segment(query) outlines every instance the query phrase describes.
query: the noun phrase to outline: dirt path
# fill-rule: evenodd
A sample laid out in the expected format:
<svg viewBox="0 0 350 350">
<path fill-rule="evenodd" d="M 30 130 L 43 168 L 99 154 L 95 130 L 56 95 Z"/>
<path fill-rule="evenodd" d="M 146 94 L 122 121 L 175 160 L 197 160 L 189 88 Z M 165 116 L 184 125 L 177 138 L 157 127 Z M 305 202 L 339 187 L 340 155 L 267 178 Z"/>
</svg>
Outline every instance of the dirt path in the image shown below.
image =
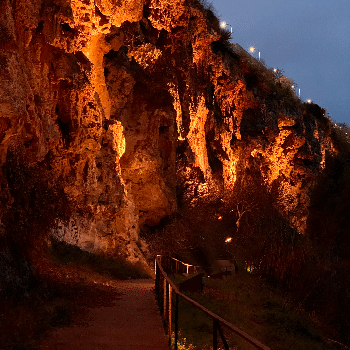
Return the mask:
<svg viewBox="0 0 350 350">
<path fill-rule="evenodd" d="M 139 280 L 121 281 L 113 280 L 103 283 L 103 288 L 108 288 L 109 294 L 112 290 L 115 295 L 106 302 L 96 306 L 91 306 L 74 318 L 73 323 L 67 327 L 56 328 L 49 332 L 46 338 L 39 348 L 41 350 L 151 350 L 168 350 L 167 339 L 165 335 L 158 309 L 156 303 L 154 292 L 154 281 L 151 279 Z M 82 304 L 85 302 L 81 300 Z"/>
</svg>

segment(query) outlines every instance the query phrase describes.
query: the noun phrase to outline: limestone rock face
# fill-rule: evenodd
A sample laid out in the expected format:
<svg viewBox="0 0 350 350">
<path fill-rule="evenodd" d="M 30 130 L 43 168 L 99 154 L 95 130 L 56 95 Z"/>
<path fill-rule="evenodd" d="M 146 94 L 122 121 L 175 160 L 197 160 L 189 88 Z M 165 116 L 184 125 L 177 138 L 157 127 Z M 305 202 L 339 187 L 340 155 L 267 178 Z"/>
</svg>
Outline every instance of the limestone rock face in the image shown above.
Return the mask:
<svg viewBox="0 0 350 350">
<path fill-rule="evenodd" d="M 32 237 L 49 233 L 78 244 L 85 249 L 108 251 L 126 256 L 130 261 L 144 260 L 141 251 L 145 246 L 139 239 L 140 228 L 158 224 L 161 219 L 176 212 L 179 201 L 192 208 L 202 201 L 227 200 L 235 190 L 238 179 L 249 182 L 252 172 L 259 175 L 265 188 L 274 195 L 276 207 L 301 234 L 305 229 L 311 188 L 324 163 L 325 153 L 332 148 L 327 135 L 327 120 L 320 109 L 307 110 L 265 69 L 225 43 L 224 34 L 211 12 L 195 1 L 171 0 L 1 0 L 0 5 L 0 87 L 1 235 Z"/>
</svg>

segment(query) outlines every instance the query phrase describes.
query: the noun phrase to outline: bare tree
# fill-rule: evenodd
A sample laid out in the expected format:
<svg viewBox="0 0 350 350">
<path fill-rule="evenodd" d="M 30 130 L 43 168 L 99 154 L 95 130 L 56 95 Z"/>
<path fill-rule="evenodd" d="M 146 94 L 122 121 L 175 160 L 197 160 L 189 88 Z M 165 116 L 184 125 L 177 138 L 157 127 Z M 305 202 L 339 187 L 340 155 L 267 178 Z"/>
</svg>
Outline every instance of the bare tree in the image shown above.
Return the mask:
<svg viewBox="0 0 350 350">
<path fill-rule="evenodd" d="M 257 208 L 257 203 L 255 202 L 251 203 L 247 202 L 249 201 L 243 200 L 242 201 L 236 204 L 237 212 L 238 217 L 236 221 L 237 233 L 239 232 L 239 227 L 240 229 L 241 222 L 243 215 L 247 213 L 252 211 Z"/>
</svg>

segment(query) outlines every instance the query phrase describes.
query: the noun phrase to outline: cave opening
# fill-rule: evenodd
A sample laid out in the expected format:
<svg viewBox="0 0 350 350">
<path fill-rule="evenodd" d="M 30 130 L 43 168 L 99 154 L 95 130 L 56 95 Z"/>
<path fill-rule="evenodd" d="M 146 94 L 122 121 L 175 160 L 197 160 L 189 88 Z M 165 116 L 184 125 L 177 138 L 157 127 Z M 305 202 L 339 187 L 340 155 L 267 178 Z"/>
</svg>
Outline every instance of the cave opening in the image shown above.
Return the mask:
<svg viewBox="0 0 350 350">
<path fill-rule="evenodd" d="M 209 165 L 213 173 L 218 173 L 222 175 L 223 171 L 223 166 L 222 162 L 219 158 L 216 151 L 212 149 L 213 148 L 209 146 L 208 149 L 208 159 Z"/>
<path fill-rule="evenodd" d="M 64 32 L 74 33 L 74 29 L 72 29 L 68 23 L 61 23 L 61 27 Z"/>
<path fill-rule="evenodd" d="M 44 24 L 44 21 L 43 20 L 39 22 L 37 28 L 36 27 L 36 32 L 37 34 L 42 33 Z"/>
<path fill-rule="evenodd" d="M 158 39 L 156 45 L 157 47 L 161 47 L 165 45 L 167 41 L 168 36 L 168 32 L 164 29 L 161 29 L 160 33 L 159 31 Z"/>
<path fill-rule="evenodd" d="M 313 161 L 308 159 L 302 159 L 302 162 L 304 166 L 309 167 L 313 165 Z"/>
<path fill-rule="evenodd" d="M 159 128 L 159 132 L 160 136 L 162 134 L 168 133 L 169 131 L 169 126 L 165 125 L 164 126 L 160 126 Z"/>
<path fill-rule="evenodd" d="M 65 148 L 68 148 L 70 143 L 70 122 L 64 122 L 59 116 L 56 121 L 58 125 L 62 136 L 63 144 Z"/>
<path fill-rule="evenodd" d="M 143 8 L 143 17 L 147 19 L 149 17 L 150 13 L 149 4 L 149 0 L 147 5 L 146 3 Z"/>
</svg>

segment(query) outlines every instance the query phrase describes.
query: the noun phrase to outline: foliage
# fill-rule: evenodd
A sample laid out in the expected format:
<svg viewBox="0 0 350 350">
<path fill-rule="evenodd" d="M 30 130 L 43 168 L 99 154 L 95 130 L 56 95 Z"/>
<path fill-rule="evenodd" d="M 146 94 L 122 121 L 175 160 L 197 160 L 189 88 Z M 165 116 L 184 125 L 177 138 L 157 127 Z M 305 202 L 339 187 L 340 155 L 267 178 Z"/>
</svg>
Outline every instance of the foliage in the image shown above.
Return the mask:
<svg viewBox="0 0 350 350">
<path fill-rule="evenodd" d="M 182 336 L 181 332 L 179 332 L 178 335 L 178 340 L 177 349 L 180 350 L 195 350 L 195 346 L 191 345 L 193 344 L 188 343 L 187 339 Z M 174 347 L 175 335 L 173 332 L 171 337 L 172 343 L 172 350 Z"/>
<path fill-rule="evenodd" d="M 115 292 L 103 286 L 96 284 L 89 284 L 88 282 L 80 280 L 80 282 L 74 281 L 64 282 L 50 278 L 45 278 L 35 291 L 35 293 L 27 294 L 20 300 L 8 299 L 3 299 L 0 294 L 0 337 L 1 341 L 0 350 L 34 350 L 39 348 L 48 331 L 56 327 L 66 327 L 72 324 L 77 314 L 81 314 L 86 307 L 95 307 L 113 304 L 115 300 Z"/>
<path fill-rule="evenodd" d="M 331 131 L 331 137 L 335 145 L 336 149 L 340 152 L 339 154 L 343 157 L 347 158 L 349 153 L 350 153 L 350 127 L 345 123 L 334 123 L 333 121 Z"/>
<path fill-rule="evenodd" d="M 276 103 L 279 107 L 281 109 L 288 113 L 297 113 L 301 107 L 302 103 L 295 93 L 297 85 L 293 80 L 285 76 L 283 71 L 277 68 L 268 68 L 263 60 L 258 61 L 247 52 L 241 48 L 239 51 L 241 62 L 242 70 L 246 72 L 244 76 L 249 90 L 253 90 L 255 94 L 263 94 L 269 104 Z"/>
<path fill-rule="evenodd" d="M 326 154 L 325 168 L 312 192 L 307 234 L 312 244 L 312 255 L 310 252 L 310 261 L 301 277 L 303 281 L 307 280 L 312 282 L 300 287 L 304 289 L 305 300 L 304 305 L 310 309 L 314 309 L 337 328 L 340 336 L 344 342 L 350 343 L 350 338 L 348 330 L 350 326 L 350 320 L 349 316 L 350 310 L 350 287 L 348 277 L 350 272 L 349 265 L 349 256 L 350 238 L 348 230 L 350 223 L 349 211 L 350 205 L 350 144 L 348 136 L 350 132 L 349 127 L 345 124 L 335 124 L 331 126 L 331 138 L 337 151 L 336 155 Z"/>
<path fill-rule="evenodd" d="M 157 254 L 166 255 L 170 255 L 181 260 L 194 265 L 200 265 L 208 271 L 216 255 L 218 250 L 222 250 L 220 242 L 224 240 L 224 232 L 220 232 L 218 228 L 218 221 L 216 217 L 217 208 L 213 205 L 206 206 L 203 202 L 200 207 L 193 210 L 178 210 L 181 212 L 161 220 L 159 225 L 151 227 L 144 227 L 141 235 L 149 244 L 153 257 Z M 218 232 L 217 236 L 213 235 L 213 232 Z"/>
<path fill-rule="evenodd" d="M 96 254 L 81 250 L 79 247 L 67 244 L 66 242 L 53 241 L 50 248 L 52 257 L 62 264 L 72 263 L 78 265 L 84 265 L 90 267 L 97 273 L 119 279 L 142 278 L 149 278 L 149 275 L 144 271 L 140 265 L 135 264 L 135 266 L 119 257 L 111 258 L 112 257 L 107 257 L 101 254 Z"/>
<path fill-rule="evenodd" d="M 249 261 L 254 267 L 256 271 L 275 280 L 284 285 L 287 286 L 291 277 L 298 274 L 303 265 L 304 260 L 306 240 L 294 229 L 291 226 L 287 218 L 283 217 L 274 206 L 274 193 L 269 193 L 262 183 L 261 175 L 253 170 L 254 164 L 250 166 L 251 174 L 246 173 L 237 183 L 230 199 L 226 204 L 227 208 L 222 221 L 222 225 L 227 224 L 227 236 L 232 237 L 232 242 L 224 245 L 230 256 L 235 256 L 237 260 L 242 262 Z"/>
<path fill-rule="evenodd" d="M 278 102 L 281 108 L 290 113 L 296 113 L 301 106 L 301 102 L 295 94 L 295 90 L 291 87 L 296 85 L 292 80 L 288 78 L 283 76 L 283 77 L 274 79 L 269 81 L 270 92 L 271 90 L 270 97 L 271 99 Z"/>
<path fill-rule="evenodd" d="M 232 39 L 232 35 L 230 31 L 226 30 L 225 28 L 221 28 L 219 20 L 214 7 L 212 3 L 211 3 L 206 0 L 194 0 L 193 5 L 199 9 L 204 15 L 207 21 L 208 29 L 212 29 L 220 35 L 220 42 L 221 42 L 228 46 L 230 45 L 230 39 Z"/>
<path fill-rule="evenodd" d="M 288 297 L 259 277 L 245 272 L 241 272 L 224 280 L 208 280 L 203 294 L 189 294 L 189 296 L 220 316 L 232 323 L 273 349 L 334 349 L 331 345 L 327 344 L 321 333 L 309 319 L 309 315 L 301 310 L 297 310 Z M 180 298 L 179 313 L 180 330 L 183 337 L 197 349 L 209 349 L 212 341 L 212 320 L 208 318 L 199 310 Z M 225 336 L 231 348 L 240 349 L 247 349 L 247 343 L 224 329 Z"/>
<path fill-rule="evenodd" d="M 1 344 L 0 348 L 6 350 L 20 349 L 27 350 L 36 349 L 36 343 L 47 330 L 51 327 L 68 326 L 71 322 L 72 318 L 71 307 L 68 300 L 62 299 L 55 287 L 47 284 L 42 284 L 35 292 L 35 297 L 27 293 L 21 300 L 7 297 L 5 300 L 0 295 L 0 312 L 2 316 L 0 319 L 0 334 Z"/>
<path fill-rule="evenodd" d="M 316 121 L 318 125 L 324 132 L 326 137 L 328 137 L 331 133 L 332 125 L 331 120 L 327 115 L 327 114 L 326 110 L 321 108 L 321 107 L 316 104 L 312 103 L 303 103 L 301 107 L 301 109 L 303 113 L 303 117 L 306 121 L 314 123 Z"/>
<path fill-rule="evenodd" d="M 31 265 L 30 251 L 37 248 L 46 237 L 57 217 L 65 222 L 70 215 L 70 208 L 69 201 L 62 187 L 57 184 L 52 184 L 46 158 L 41 164 L 29 165 L 24 157 L 24 150 L 13 146 L 8 149 L 5 163 L 2 168 L 7 180 L 8 189 L 12 202 L 7 211 L 2 217 L 2 223 L 5 234 L 2 239 L 4 240 L 0 250 L 0 265 L 2 271 L 9 271 L 5 276 L 0 272 L 0 286 L 6 293 L 16 294 L 19 298 L 33 287 L 38 281 Z"/>
</svg>

